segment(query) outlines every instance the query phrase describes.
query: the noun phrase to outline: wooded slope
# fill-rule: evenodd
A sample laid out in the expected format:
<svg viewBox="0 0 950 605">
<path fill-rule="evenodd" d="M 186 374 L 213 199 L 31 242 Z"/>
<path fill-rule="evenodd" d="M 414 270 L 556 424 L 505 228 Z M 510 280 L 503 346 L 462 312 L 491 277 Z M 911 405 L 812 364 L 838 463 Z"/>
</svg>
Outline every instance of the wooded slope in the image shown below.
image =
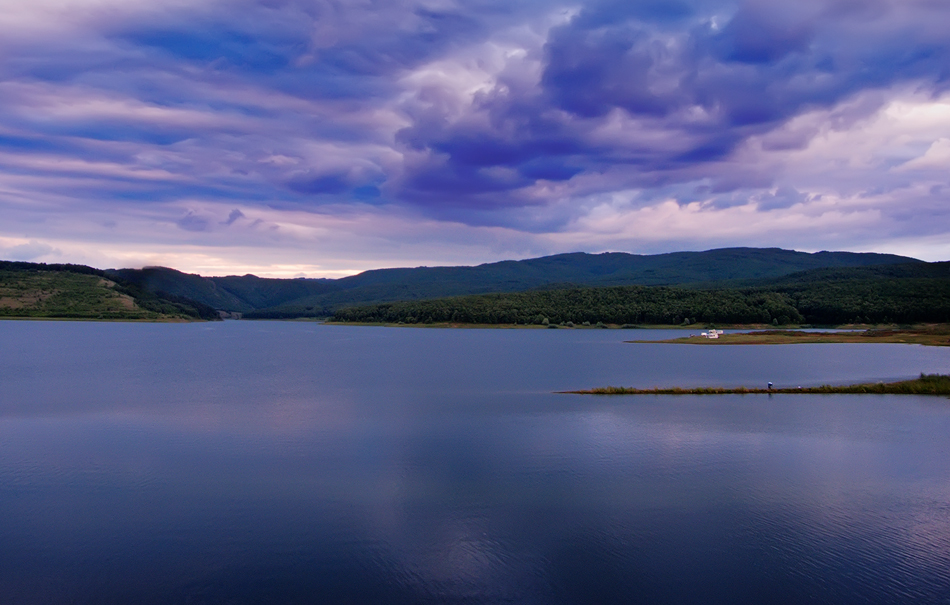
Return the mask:
<svg viewBox="0 0 950 605">
<path fill-rule="evenodd" d="M 808 271 L 742 288 L 718 288 L 706 289 L 632 286 L 599 288 L 574 288 L 447 298 L 425 301 L 405 301 L 340 309 L 332 316 L 335 321 L 401 323 L 554 324 L 568 323 L 657 324 L 723 323 L 738 324 L 809 324 L 950 322 L 950 263 L 913 264 L 883 268 L 860 268 Z"/>
<path fill-rule="evenodd" d="M 104 271 L 81 265 L 56 264 L 52 265 L 0 261 L 0 317 L 29 317 L 34 318 L 156 320 L 163 319 L 218 319 L 218 313 L 209 306 L 172 295 L 157 294 L 106 275 Z"/>
<path fill-rule="evenodd" d="M 807 253 L 777 249 L 730 248 L 700 252 L 683 252 L 655 255 L 637 255 L 622 253 L 588 254 L 582 253 L 564 254 L 520 261 L 506 261 L 470 267 L 423 267 L 407 269 L 379 269 L 340 279 L 266 279 L 253 276 L 203 277 L 158 267 L 139 270 L 125 269 L 112 272 L 116 276 L 154 292 L 165 292 L 192 299 L 222 310 L 243 312 L 248 317 L 326 317 L 342 307 L 383 302 L 430 299 L 461 295 L 523 291 L 560 286 L 689 285 L 700 287 L 747 284 L 810 269 L 921 262 L 910 258 L 891 255 L 838 252 Z"/>
</svg>

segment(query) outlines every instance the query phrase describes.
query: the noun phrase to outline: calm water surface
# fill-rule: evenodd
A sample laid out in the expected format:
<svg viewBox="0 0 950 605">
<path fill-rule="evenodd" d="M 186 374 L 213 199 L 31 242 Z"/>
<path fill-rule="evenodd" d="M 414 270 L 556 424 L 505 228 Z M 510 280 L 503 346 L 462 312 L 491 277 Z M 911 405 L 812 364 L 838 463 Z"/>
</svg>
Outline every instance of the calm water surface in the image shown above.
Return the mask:
<svg viewBox="0 0 950 605">
<path fill-rule="evenodd" d="M 850 396 L 583 397 L 553 391 L 598 386 L 803 385 L 911 378 L 922 372 L 950 372 L 950 348 L 874 344 L 707 347 L 623 343 L 624 339 L 669 337 L 670 332 L 599 330 L 439 330 L 325 326 L 305 323 L 142 324 L 2 321 L 0 325 L 0 603 L 950 603 L 950 399 L 917 397 Z"/>
</svg>

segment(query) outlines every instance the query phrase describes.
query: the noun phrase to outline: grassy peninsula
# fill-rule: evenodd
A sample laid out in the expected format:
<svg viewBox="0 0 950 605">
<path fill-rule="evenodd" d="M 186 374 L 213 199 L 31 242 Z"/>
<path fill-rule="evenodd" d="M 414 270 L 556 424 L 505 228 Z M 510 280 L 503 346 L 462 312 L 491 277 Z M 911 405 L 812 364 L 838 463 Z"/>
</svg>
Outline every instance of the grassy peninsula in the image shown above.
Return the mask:
<svg viewBox="0 0 950 605">
<path fill-rule="evenodd" d="M 567 391 L 563 393 L 599 395 L 713 395 L 736 394 L 890 394 L 911 395 L 935 395 L 950 396 L 950 375 L 922 374 L 917 379 L 888 383 L 871 383 L 839 386 L 825 385 L 816 387 L 780 388 L 769 389 L 740 387 L 736 388 L 661 388 L 643 389 L 611 386 L 587 390 Z"/>
<path fill-rule="evenodd" d="M 710 339 L 695 335 L 659 341 L 649 341 L 633 340 L 627 342 L 638 343 L 662 343 L 704 345 L 750 345 L 816 343 L 887 343 L 916 344 L 932 346 L 950 346 L 950 324 L 938 324 L 912 327 L 868 329 L 844 332 L 808 332 L 792 330 L 767 330 L 755 332 L 724 334 L 715 339 Z"/>
</svg>

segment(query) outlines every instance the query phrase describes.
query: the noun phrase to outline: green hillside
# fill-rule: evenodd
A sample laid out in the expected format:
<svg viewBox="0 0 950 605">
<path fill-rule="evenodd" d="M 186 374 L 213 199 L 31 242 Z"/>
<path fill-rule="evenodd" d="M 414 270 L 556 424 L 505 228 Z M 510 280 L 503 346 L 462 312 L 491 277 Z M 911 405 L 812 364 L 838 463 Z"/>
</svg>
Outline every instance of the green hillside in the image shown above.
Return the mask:
<svg viewBox="0 0 950 605">
<path fill-rule="evenodd" d="M 51 265 L 0 261 L 0 317 L 89 319 L 154 320 L 181 319 L 218 319 L 216 311 L 205 305 L 173 296 L 162 296 L 109 277 L 103 271 L 80 265 Z"/>
<path fill-rule="evenodd" d="M 698 289 L 694 288 L 628 286 L 571 288 L 387 303 L 339 309 L 333 316 L 335 321 L 400 323 L 557 324 L 574 323 L 649 324 L 718 323 L 812 324 L 950 322 L 950 263 L 912 263 L 885 267 L 861 267 L 812 270 L 762 282 L 756 287 Z"/>
<path fill-rule="evenodd" d="M 110 270 L 106 272 L 110 277 L 117 278 L 151 292 L 162 292 L 195 300 L 217 309 L 242 312 L 253 310 L 254 306 L 246 303 L 225 289 L 219 288 L 213 279 L 162 267 L 147 267 L 143 269 L 130 269 Z"/>
<path fill-rule="evenodd" d="M 330 315 L 340 308 L 374 303 L 421 300 L 475 294 L 518 292 L 547 288 L 574 286 L 663 285 L 687 285 L 704 288 L 751 284 L 815 268 L 857 267 L 903 263 L 921 263 L 914 259 L 891 255 L 838 252 L 807 253 L 777 249 L 732 248 L 701 252 L 683 252 L 655 255 L 571 253 L 519 261 L 506 261 L 470 267 L 427 267 L 373 270 L 342 279 L 266 279 L 253 276 L 203 277 L 160 267 L 113 270 L 110 274 L 153 292 L 164 292 L 193 299 L 218 309 L 241 312 L 248 318 L 314 317 Z"/>
<path fill-rule="evenodd" d="M 147 267 L 143 269 L 130 269 L 108 270 L 108 274 L 152 292 L 161 292 L 188 298 L 221 310 L 246 313 L 287 304 L 327 293 L 335 288 L 333 280 L 319 279 L 276 279 L 260 278 L 252 275 L 219 277 L 205 277 L 162 267 Z"/>
<path fill-rule="evenodd" d="M 854 323 L 877 323 L 950 322 L 950 262 L 949 262 L 842 269 L 821 269 L 790 275 L 776 280 L 763 288 L 788 296 L 792 305 L 811 323 L 831 324 Z"/>
<path fill-rule="evenodd" d="M 733 290 L 702 290 L 661 286 L 614 286 L 601 288 L 584 287 L 515 293 L 480 295 L 422 301 L 406 301 L 348 308 L 337 311 L 333 317 L 334 321 L 400 323 L 541 324 L 560 324 L 570 322 L 574 325 L 603 323 L 618 324 L 680 324 L 686 322 L 747 323 L 769 323 L 775 318 L 780 318 L 781 323 L 800 322 L 804 319 L 791 304 L 787 296 L 769 292 L 745 292 Z"/>
<path fill-rule="evenodd" d="M 148 319 L 175 318 L 217 318 L 216 309 L 241 312 L 248 318 L 332 317 L 341 321 L 425 323 L 440 322 L 497 324 L 574 323 L 650 324 L 713 323 L 831 324 L 950 321 L 950 263 L 929 263 L 888 255 L 822 252 L 811 254 L 782 250 L 742 248 L 648 256 L 621 254 L 570 254 L 476 266 L 377 270 L 338 280 L 268 279 L 252 276 L 204 277 L 159 267 L 102 271 L 84 266 L 0 262 L 0 316 Z"/>
<path fill-rule="evenodd" d="M 672 285 L 772 278 L 816 268 L 847 267 L 915 262 L 915 259 L 893 255 L 841 252 L 808 253 L 779 249 L 727 248 L 700 252 L 681 252 L 653 255 L 638 255 L 623 253 L 588 254 L 584 253 L 563 254 L 519 261 L 506 261 L 470 267 L 446 267 L 373 270 L 340 280 L 349 288 L 385 285 L 412 284 L 418 288 L 447 289 L 464 289 L 479 288 L 487 292 L 521 291 L 553 284 L 596 285 Z"/>
</svg>

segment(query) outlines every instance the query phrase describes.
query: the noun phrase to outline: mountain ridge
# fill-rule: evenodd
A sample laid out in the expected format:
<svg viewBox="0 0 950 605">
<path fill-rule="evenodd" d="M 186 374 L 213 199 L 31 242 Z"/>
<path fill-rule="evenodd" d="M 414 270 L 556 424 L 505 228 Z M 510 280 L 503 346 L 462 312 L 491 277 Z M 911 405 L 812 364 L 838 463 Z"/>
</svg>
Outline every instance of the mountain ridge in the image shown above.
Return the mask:
<svg viewBox="0 0 950 605">
<path fill-rule="evenodd" d="M 781 277 L 806 270 L 923 263 L 918 259 L 888 254 L 824 251 L 811 253 L 775 248 L 733 247 L 694 252 L 690 251 L 643 255 L 620 252 L 591 253 L 574 252 L 520 260 L 506 260 L 472 266 L 451 266 L 375 269 L 339 279 L 284 279 L 241 276 L 205 277 L 162 267 L 110 270 L 106 272 L 154 292 L 164 292 L 192 299 L 224 311 L 245 313 L 247 317 L 278 317 L 327 316 L 344 307 L 377 303 L 493 293 L 518 292 L 557 286 L 618 286 L 623 285 L 708 287 L 740 284 Z"/>
<path fill-rule="evenodd" d="M 550 327 L 599 324 L 634 325 L 749 324 L 802 325 L 950 323 L 950 262 L 852 267 L 840 267 L 812 269 L 778 278 L 764 279 L 745 287 L 692 288 L 669 286 L 591 286 L 473 295 L 413 301 L 399 301 L 356 306 L 337 310 L 331 320 L 341 322 L 404 324 L 431 324 L 542 325 Z"/>
</svg>

